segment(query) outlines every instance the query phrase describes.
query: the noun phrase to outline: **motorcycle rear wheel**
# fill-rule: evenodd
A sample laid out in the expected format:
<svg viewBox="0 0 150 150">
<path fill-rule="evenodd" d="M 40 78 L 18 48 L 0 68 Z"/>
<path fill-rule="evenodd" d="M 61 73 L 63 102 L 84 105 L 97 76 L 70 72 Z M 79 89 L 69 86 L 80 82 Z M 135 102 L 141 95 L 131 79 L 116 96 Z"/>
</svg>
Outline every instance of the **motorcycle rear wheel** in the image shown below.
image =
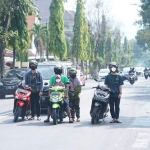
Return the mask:
<svg viewBox="0 0 150 150">
<path fill-rule="evenodd" d="M 56 125 L 57 125 L 58 121 L 57 114 L 57 109 L 53 109 L 53 124 Z"/>
<path fill-rule="evenodd" d="M 19 117 L 21 113 L 22 107 L 18 105 L 16 108 L 15 112 L 14 113 L 14 122 L 17 122 L 18 121 L 18 117 Z"/>
<path fill-rule="evenodd" d="M 94 124 L 98 121 L 96 120 L 99 120 L 98 116 L 99 116 L 100 111 L 101 111 L 99 107 L 95 107 L 93 110 L 92 114 L 91 123 Z"/>
</svg>

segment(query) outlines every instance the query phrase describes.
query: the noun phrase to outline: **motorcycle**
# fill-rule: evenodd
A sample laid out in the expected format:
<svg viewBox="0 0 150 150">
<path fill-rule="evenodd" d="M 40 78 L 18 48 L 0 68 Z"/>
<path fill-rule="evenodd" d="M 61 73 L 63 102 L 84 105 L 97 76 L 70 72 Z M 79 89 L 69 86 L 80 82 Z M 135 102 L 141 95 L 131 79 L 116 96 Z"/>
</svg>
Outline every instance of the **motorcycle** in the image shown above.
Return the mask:
<svg viewBox="0 0 150 150">
<path fill-rule="evenodd" d="M 130 73 L 129 76 L 129 81 L 132 86 L 135 82 L 135 77 L 134 73 Z"/>
<path fill-rule="evenodd" d="M 148 75 L 150 78 L 150 68 L 148 71 Z"/>
<path fill-rule="evenodd" d="M 60 86 L 54 86 L 56 87 L 51 87 L 50 90 L 50 98 L 49 100 L 51 108 L 51 117 L 53 120 L 53 124 L 56 125 L 58 124 L 58 118 L 61 122 L 62 121 L 64 120 L 62 119 L 66 117 L 64 111 L 64 96 L 65 88 Z"/>
<path fill-rule="evenodd" d="M 91 123 L 94 124 L 100 120 L 101 119 L 103 119 L 104 122 L 104 117 L 105 119 L 108 115 L 107 114 L 109 110 L 108 107 L 108 101 L 110 94 L 109 95 L 110 88 L 109 88 L 102 86 L 98 85 L 97 87 L 92 87 L 97 89 L 94 91 L 94 95 L 92 101 L 92 105 L 90 115 L 91 113 Z M 97 79 L 94 79 L 94 80 L 98 82 Z"/>
<path fill-rule="evenodd" d="M 22 117 L 23 120 L 25 116 L 28 118 L 28 116 L 30 113 L 30 102 L 31 88 L 22 84 L 23 77 L 22 77 L 17 74 L 16 73 L 17 78 L 21 80 L 21 84 L 18 87 L 15 93 L 14 100 L 14 107 L 13 111 L 14 115 L 14 122 L 17 122 L 19 117 Z"/>
<path fill-rule="evenodd" d="M 149 73 L 148 71 L 144 71 L 145 80 L 146 79 L 148 79 Z"/>
</svg>

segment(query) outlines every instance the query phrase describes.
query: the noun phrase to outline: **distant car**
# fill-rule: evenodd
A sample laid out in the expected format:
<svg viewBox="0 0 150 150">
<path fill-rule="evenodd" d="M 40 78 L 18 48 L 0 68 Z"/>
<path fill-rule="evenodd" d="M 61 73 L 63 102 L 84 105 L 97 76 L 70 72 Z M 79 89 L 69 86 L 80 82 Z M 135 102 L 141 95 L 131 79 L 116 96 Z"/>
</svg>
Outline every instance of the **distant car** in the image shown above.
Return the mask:
<svg viewBox="0 0 150 150">
<path fill-rule="evenodd" d="M 77 70 L 77 76 L 80 80 L 83 86 L 85 86 L 85 78 L 83 72 L 81 70 Z"/>
<path fill-rule="evenodd" d="M 130 67 L 124 67 L 122 73 L 122 75 L 128 76 L 129 75 Z"/>
<path fill-rule="evenodd" d="M 99 74 L 99 78 L 105 78 L 105 76 L 107 76 L 110 71 L 109 69 L 100 69 Z"/>
<path fill-rule="evenodd" d="M 1 99 L 5 99 L 5 96 L 8 95 L 14 95 L 15 92 L 17 88 L 20 83 L 20 80 L 17 78 L 16 73 L 22 76 L 26 75 L 24 74 L 29 70 L 26 68 L 20 68 L 18 69 L 13 69 L 7 72 L 7 73 L 0 81 L 0 89 L 4 89 L 2 90 L 4 91 L 0 92 L 0 97 Z"/>
<path fill-rule="evenodd" d="M 144 71 L 145 67 L 135 67 L 136 73 L 138 76 L 142 76 L 143 78 L 144 74 Z"/>
</svg>

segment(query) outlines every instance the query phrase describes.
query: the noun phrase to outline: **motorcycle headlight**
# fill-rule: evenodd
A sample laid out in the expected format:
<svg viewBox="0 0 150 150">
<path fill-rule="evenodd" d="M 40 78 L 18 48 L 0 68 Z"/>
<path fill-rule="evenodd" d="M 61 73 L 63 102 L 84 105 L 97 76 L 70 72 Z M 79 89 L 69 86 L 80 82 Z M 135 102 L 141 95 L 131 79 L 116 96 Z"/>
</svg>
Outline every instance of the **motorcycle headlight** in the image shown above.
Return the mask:
<svg viewBox="0 0 150 150">
<path fill-rule="evenodd" d="M 3 84 L 4 83 L 0 82 L 0 86 L 3 86 Z"/>
</svg>

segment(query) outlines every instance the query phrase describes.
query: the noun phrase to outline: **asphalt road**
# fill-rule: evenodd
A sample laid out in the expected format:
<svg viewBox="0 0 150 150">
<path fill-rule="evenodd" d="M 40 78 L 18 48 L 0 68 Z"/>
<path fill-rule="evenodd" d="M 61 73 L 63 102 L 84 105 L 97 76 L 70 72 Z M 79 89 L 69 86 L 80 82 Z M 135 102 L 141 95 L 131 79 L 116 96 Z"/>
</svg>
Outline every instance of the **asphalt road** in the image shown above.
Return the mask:
<svg viewBox="0 0 150 150">
<path fill-rule="evenodd" d="M 41 121 L 34 120 L 34 121 L 20 121 L 16 123 L 13 123 L 12 107 L 13 105 L 13 98 L 9 97 L 3 100 L 0 100 L 0 150 L 49 150 L 47 149 L 56 150 L 120 150 L 150 150 L 150 90 L 150 79 L 146 80 L 140 76 L 139 80 L 132 86 L 127 81 L 123 87 L 123 96 L 121 100 L 121 105 L 120 120 L 124 123 L 120 124 L 110 124 L 109 122 L 111 119 L 110 115 L 105 119 L 105 123 L 101 122 L 95 125 L 90 124 L 91 119 L 89 114 L 92 96 L 93 96 L 93 89 L 91 89 L 92 86 L 96 86 L 98 84 L 92 80 L 88 80 L 85 87 L 83 87 L 83 91 L 81 95 L 81 122 L 77 123 L 69 124 L 68 122 L 68 118 L 65 119 L 63 123 L 54 126 L 52 122 L 48 123 L 43 122 L 46 117 L 46 114 L 42 114 Z"/>
</svg>

